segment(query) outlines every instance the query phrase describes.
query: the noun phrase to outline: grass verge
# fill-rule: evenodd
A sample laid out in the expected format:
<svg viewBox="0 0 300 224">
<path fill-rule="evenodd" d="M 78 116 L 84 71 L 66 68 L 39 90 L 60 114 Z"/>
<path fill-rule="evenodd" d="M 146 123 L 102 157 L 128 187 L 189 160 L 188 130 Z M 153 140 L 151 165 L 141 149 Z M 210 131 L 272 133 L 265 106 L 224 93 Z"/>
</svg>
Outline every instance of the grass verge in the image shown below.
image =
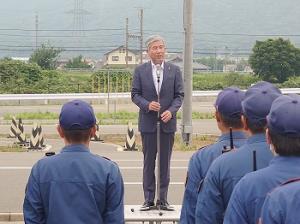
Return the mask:
<svg viewBox="0 0 300 224">
<path fill-rule="evenodd" d="M 215 142 L 217 138 L 217 136 L 209 135 L 195 135 L 197 134 L 192 135 L 192 140 L 190 145 L 186 145 L 182 142 L 181 135 L 176 133 L 175 137 L 173 150 L 178 151 L 194 151 L 204 146 L 211 144 Z M 106 143 L 110 143 L 122 146 L 124 146 L 126 141 L 126 137 L 125 135 L 115 134 L 107 134 L 105 135 L 101 135 L 101 139 L 103 139 L 105 144 Z M 1 146 L 0 147 L 0 152 L 26 152 L 27 150 L 19 146 L 15 145 L 3 145 Z M 136 146 L 140 152 L 142 149 L 142 147 L 140 135 L 136 135 Z M 51 135 L 44 135 L 45 141 L 46 143 L 48 139 L 59 139 L 58 135 L 53 134 Z M 5 138 L 7 136 L 1 135 L 0 136 L 1 138 Z"/>
<path fill-rule="evenodd" d="M 96 116 L 100 123 L 100 124 L 104 125 L 115 124 L 126 124 L 130 121 L 134 124 L 136 124 L 138 119 L 138 113 L 136 112 L 120 111 L 119 112 L 113 113 L 97 113 Z M 11 120 L 14 115 L 17 118 L 22 118 L 22 120 L 57 120 L 59 115 L 57 113 L 49 112 L 37 112 L 33 113 L 25 112 L 24 113 L 14 114 L 8 113 L 3 116 L 4 121 L 5 120 Z M 214 117 L 213 113 L 209 113 L 193 112 L 192 115 L 192 119 L 213 119 Z M 182 119 L 182 115 L 183 114 L 179 113 L 177 115 L 178 119 Z"/>
<path fill-rule="evenodd" d="M 11 146 L 0 146 L 0 152 L 25 152 L 28 150 L 19 146 L 13 145 Z"/>
</svg>

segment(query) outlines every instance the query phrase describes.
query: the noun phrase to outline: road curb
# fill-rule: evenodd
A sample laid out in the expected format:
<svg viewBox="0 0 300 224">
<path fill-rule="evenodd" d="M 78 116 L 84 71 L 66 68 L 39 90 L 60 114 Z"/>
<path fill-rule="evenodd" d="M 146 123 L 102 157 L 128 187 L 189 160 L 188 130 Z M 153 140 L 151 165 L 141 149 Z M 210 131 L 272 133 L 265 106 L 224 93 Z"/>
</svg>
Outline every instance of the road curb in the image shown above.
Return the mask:
<svg viewBox="0 0 300 224">
<path fill-rule="evenodd" d="M 13 213 L 7 212 L 9 213 L 0 213 L 0 222 L 3 221 L 9 222 L 12 221 L 21 221 L 25 220 L 23 218 L 23 213 Z"/>
</svg>

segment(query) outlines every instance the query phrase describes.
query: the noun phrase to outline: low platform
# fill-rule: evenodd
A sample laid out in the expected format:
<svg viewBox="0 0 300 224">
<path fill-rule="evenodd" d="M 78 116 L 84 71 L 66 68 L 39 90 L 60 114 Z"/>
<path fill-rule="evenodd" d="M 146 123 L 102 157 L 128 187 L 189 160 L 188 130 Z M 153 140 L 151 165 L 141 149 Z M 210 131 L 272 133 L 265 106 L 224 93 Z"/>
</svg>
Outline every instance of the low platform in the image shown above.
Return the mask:
<svg viewBox="0 0 300 224">
<path fill-rule="evenodd" d="M 147 211 L 141 211 L 139 210 L 141 206 L 142 205 L 125 205 L 125 214 L 124 212 L 125 218 L 125 222 L 151 222 L 149 223 L 157 222 L 161 223 L 162 222 L 171 222 L 175 223 L 179 222 L 181 209 L 182 205 L 173 205 L 171 206 L 175 209 L 174 211 L 170 211 L 158 210 L 154 209 Z"/>
</svg>

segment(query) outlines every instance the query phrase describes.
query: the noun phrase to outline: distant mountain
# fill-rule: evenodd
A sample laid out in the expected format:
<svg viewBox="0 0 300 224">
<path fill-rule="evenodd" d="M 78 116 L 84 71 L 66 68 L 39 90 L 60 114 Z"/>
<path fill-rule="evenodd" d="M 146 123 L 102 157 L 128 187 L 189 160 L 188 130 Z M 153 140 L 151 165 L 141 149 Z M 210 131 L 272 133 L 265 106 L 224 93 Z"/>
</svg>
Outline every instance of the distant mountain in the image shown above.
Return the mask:
<svg viewBox="0 0 300 224">
<path fill-rule="evenodd" d="M 131 34 L 139 34 L 139 9 L 144 7 L 144 32 L 145 38 L 152 34 L 158 33 L 165 37 L 170 51 L 181 52 L 183 47 L 183 0 L 84 0 L 28 0 L 24 1 L 16 0 L 12 0 L 1 3 L 0 12 L 0 56 L 29 56 L 35 46 L 35 28 L 38 23 L 38 45 L 48 41 L 54 46 L 61 47 L 66 50 L 64 54 L 69 57 L 81 54 L 85 56 L 98 57 L 117 46 L 124 44 L 125 40 L 125 18 L 129 17 L 129 28 Z M 289 38 L 296 46 L 300 46 L 300 33 L 299 29 L 300 11 L 300 5 L 298 0 L 287 0 L 283 1 L 275 0 L 193 0 L 194 7 L 194 53 L 213 54 L 217 53 L 234 54 L 249 53 L 256 40 L 270 38 L 274 35 L 282 35 L 285 39 Z M 136 39 L 130 39 L 130 48 L 138 48 L 139 44 Z M 36 24 L 36 12 L 39 18 Z"/>
</svg>

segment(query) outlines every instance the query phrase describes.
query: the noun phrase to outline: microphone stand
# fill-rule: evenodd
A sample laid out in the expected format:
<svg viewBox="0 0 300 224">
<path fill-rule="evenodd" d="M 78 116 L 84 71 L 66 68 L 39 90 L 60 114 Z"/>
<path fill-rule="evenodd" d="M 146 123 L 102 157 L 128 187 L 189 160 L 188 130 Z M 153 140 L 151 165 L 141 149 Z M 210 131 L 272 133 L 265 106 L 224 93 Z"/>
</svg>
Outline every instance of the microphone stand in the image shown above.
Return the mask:
<svg viewBox="0 0 300 224">
<path fill-rule="evenodd" d="M 158 111 L 157 120 L 157 202 L 159 202 L 157 206 L 157 208 L 160 212 L 161 208 L 161 204 L 160 206 L 161 201 L 160 194 L 160 150 L 161 152 L 160 147 L 160 111 Z M 157 77 L 157 87 L 158 103 L 160 103 L 160 78 L 161 68 L 160 66 L 156 66 L 157 70 L 156 69 Z"/>
</svg>

